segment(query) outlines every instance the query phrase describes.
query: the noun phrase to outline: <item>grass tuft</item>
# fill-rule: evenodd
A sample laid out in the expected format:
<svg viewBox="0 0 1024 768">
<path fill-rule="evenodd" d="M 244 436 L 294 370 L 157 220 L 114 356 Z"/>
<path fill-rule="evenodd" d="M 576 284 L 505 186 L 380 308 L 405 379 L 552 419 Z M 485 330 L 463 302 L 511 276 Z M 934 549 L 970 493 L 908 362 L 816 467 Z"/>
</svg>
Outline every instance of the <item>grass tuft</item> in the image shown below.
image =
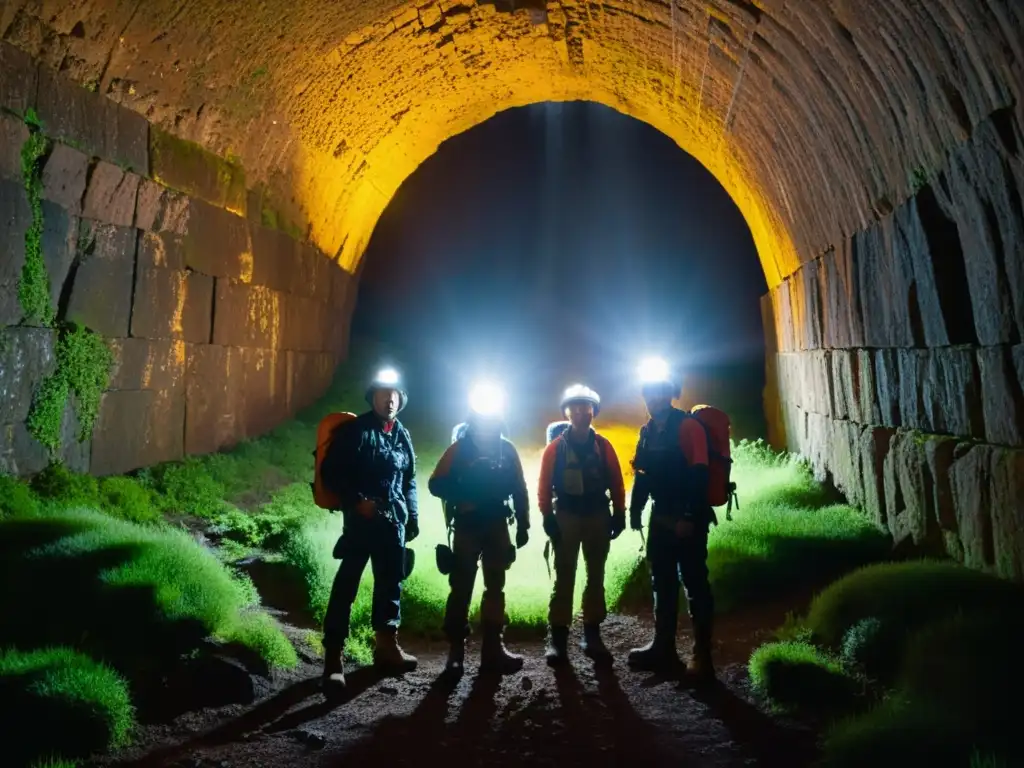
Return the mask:
<svg viewBox="0 0 1024 768">
<path fill-rule="evenodd" d="M 175 664 L 179 656 L 197 647 L 207 635 L 254 645 L 253 651 L 274 653 L 279 660 L 285 638 L 242 616 L 258 599 L 251 582 L 240 580 L 185 532 L 132 524 L 89 509 L 51 513 L 35 519 L 12 519 L 0 523 L 0 580 L 8 586 L 0 596 L 0 614 L 13 617 L 36 615 L 39 605 L 46 605 L 49 621 L 9 621 L 0 626 L 0 645 L 23 647 L 70 645 L 110 663 L 134 681 Z M 32 584 L 31 590 L 12 588 L 20 584 Z"/>
<path fill-rule="evenodd" d="M 821 715 L 845 714 L 853 708 L 861 686 L 856 679 L 845 670 L 840 662 L 809 643 L 793 642 L 777 642 L 761 646 L 750 658 L 748 668 L 753 688 L 779 711 Z"/>
<path fill-rule="evenodd" d="M 28 486 L 16 478 L 0 474 L 0 519 L 8 517 L 31 517 L 37 515 L 40 509 L 39 500 Z"/>
<path fill-rule="evenodd" d="M 16 765 L 39 761 L 87 757 L 93 753 L 127 745 L 136 720 L 125 681 L 113 670 L 69 648 L 53 647 L 28 652 L 10 650 L 0 653 L 0 737 L 4 744 L 5 759 Z M 45 738 L 38 730 L 43 723 L 48 727 Z M 24 738 L 29 733 L 35 733 L 37 738 Z"/>
</svg>

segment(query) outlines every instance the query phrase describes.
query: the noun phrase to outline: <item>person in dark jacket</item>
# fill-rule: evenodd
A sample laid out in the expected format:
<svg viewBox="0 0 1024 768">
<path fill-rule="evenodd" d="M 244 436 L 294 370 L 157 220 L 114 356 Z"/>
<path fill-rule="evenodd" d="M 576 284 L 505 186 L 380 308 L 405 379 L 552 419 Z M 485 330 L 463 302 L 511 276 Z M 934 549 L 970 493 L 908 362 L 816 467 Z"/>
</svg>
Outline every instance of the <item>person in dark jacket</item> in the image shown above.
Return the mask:
<svg viewBox="0 0 1024 768">
<path fill-rule="evenodd" d="M 504 674 L 518 671 L 523 665 L 522 657 L 508 652 L 501 638 L 505 621 L 505 574 L 515 558 L 509 528 L 513 515 L 517 525 L 516 548 L 526 546 L 529 536 L 529 500 L 520 457 L 513 444 L 502 435 L 503 394 L 498 388 L 480 387 L 471 398 L 471 413 L 466 431 L 443 454 L 429 481 L 429 492 L 444 501 L 451 514 L 454 532 L 452 570 L 449 576 L 450 591 L 443 626 L 451 647 L 445 670 L 452 674 L 460 674 L 464 667 L 465 643 L 469 633 L 468 617 L 478 566 L 482 560 L 484 587 L 481 608 L 483 642 L 481 650 L 481 671 Z"/>
<path fill-rule="evenodd" d="M 339 426 L 322 463 L 321 474 L 324 485 L 340 499 L 345 527 L 333 553 L 341 562 L 334 581 L 324 621 L 325 677 L 328 693 L 344 688 L 343 646 L 349 634 L 351 611 L 366 564 L 370 562 L 374 578 L 371 626 L 375 632 L 374 664 L 388 673 L 414 669 L 418 659 L 402 651 L 396 636 L 401 620 L 402 582 L 406 576 L 405 545 L 419 535 L 415 453 L 409 433 L 397 417 L 408 401 L 396 372 L 386 369 L 371 382 L 365 396 L 373 409 Z"/>
<path fill-rule="evenodd" d="M 651 568 L 655 621 L 655 637 L 647 646 L 629 651 L 628 662 L 631 666 L 652 671 L 673 672 L 682 667 L 676 649 L 676 636 L 680 580 L 686 591 L 694 635 L 692 658 L 687 671 L 701 680 L 714 677 L 711 652 L 714 605 L 707 566 L 709 529 L 715 514 L 708 501 L 708 438 L 703 426 L 686 412 L 672 406 L 672 401 L 680 395 L 680 386 L 664 363 L 644 376 L 643 394 L 650 419 L 641 429 L 634 461 L 636 475 L 629 506 L 631 529 L 642 530 L 642 513 L 649 499 L 654 501 L 648 529 L 647 556 Z"/>
</svg>

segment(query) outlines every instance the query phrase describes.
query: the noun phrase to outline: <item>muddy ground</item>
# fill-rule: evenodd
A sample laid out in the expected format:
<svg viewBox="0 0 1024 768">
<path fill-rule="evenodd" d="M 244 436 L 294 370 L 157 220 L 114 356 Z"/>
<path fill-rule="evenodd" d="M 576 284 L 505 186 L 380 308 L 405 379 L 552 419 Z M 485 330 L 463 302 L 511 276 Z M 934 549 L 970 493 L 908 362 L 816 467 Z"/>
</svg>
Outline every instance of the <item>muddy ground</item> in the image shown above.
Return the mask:
<svg viewBox="0 0 1024 768">
<path fill-rule="evenodd" d="M 749 693 L 745 664 L 752 650 L 767 640 L 789 610 L 802 608 L 803 600 L 791 600 L 720 619 L 715 647 L 720 683 L 705 689 L 628 670 L 623 660 L 629 648 L 645 643 L 652 627 L 645 616 L 613 616 L 606 621 L 605 640 L 617 659 L 610 670 L 597 670 L 578 650 L 578 627 L 573 640 L 573 667 L 556 673 L 544 663 L 542 642 L 509 642 L 512 649 L 527 656 L 523 671 L 504 678 L 477 676 L 478 639 L 470 642 L 466 674 L 452 685 L 442 675 L 445 647 L 407 641 L 403 644 L 421 659 L 417 670 L 400 678 L 378 678 L 371 669 L 350 670 L 347 700 L 333 707 L 326 704 L 319 688 L 320 659 L 306 653 L 298 669 L 276 676 L 272 690 L 252 707 L 237 706 L 184 714 L 169 724 L 145 726 L 133 750 L 94 766 L 177 766 L 199 768 L 371 765 L 491 766 L 548 765 L 566 766 L 665 765 L 722 768 L 729 766 L 802 766 L 811 764 L 815 736 L 811 728 L 767 715 Z M 680 649 L 689 649 L 689 636 L 680 632 Z"/>
</svg>

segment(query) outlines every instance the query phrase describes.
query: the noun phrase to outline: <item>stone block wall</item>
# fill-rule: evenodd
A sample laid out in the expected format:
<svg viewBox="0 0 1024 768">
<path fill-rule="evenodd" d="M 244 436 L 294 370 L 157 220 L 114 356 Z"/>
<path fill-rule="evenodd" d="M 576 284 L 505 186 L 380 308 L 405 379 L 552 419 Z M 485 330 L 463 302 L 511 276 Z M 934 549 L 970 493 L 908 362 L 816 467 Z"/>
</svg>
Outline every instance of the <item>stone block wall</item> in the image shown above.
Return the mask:
<svg viewBox="0 0 1024 768">
<path fill-rule="evenodd" d="M 773 443 L 803 453 L 818 470 L 892 533 L 895 544 L 912 544 L 927 552 L 947 553 L 970 566 L 1024 580 L 1024 209 L 1024 135 L 1021 118 L 1012 107 L 993 114 L 976 128 L 970 139 L 949 153 L 944 168 L 921 178 L 915 196 L 865 230 L 848 237 L 794 273 L 762 300 L 768 348 L 766 407 Z"/>
<path fill-rule="evenodd" d="M 28 475 L 46 466 L 49 451 L 33 439 L 25 424 L 37 387 L 55 368 L 56 331 L 27 323 L 17 294 L 25 255 L 25 232 L 33 220 L 21 168 L 21 148 L 30 135 L 26 120 L 37 121 L 54 144 L 42 164 L 43 255 L 59 322 L 75 322 L 103 335 L 114 353 L 115 367 L 90 440 L 80 442 L 73 406 L 66 409 L 60 458 L 76 469 L 99 475 L 119 473 L 192 454 L 215 451 L 265 432 L 322 396 L 347 350 L 349 323 L 355 298 L 355 279 L 276 216 L 268 216 L 258 190 L 247 190 L 242 168 L 152 128 L 143 117 L 65 79 L 11 47 L 0 42 L 0 471 Z"/>
</svg>

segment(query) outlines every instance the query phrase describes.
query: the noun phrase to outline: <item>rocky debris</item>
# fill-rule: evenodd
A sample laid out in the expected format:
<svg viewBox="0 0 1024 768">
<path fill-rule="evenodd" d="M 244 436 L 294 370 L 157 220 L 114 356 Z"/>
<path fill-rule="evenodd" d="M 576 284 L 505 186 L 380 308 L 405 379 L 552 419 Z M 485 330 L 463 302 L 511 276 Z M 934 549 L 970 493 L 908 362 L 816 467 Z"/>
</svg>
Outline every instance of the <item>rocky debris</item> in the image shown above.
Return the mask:
<svg viewBox="0 0 1024 768">
<path fill-rule="evenodd" d="M 325 734 L 318 730 L 311 728 L 305 727 L 294 730 L 290 733 L 291 737 L 297 741 L 312 749 L 317 750 L 323 749 L 327 746 L 328 740 Z"/>
</svg>

